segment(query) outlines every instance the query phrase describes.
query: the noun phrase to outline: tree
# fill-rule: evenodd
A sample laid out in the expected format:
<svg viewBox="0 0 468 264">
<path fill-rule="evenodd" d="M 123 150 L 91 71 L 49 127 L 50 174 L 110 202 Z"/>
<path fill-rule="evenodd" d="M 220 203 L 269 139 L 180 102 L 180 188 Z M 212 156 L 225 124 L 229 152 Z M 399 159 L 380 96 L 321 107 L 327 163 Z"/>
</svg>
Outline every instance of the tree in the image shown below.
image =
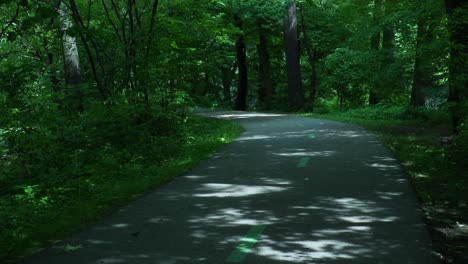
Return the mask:
<svg viewBox="0 0 468 264">
<path fill-rule="evenodd" d="M 452 114 L 452 126 L 454 131 L 457 132 L 458 128 L 467 114 L 467 110 L 466 101 L 468 97 L 468 83 L 466 62 L 468 57 L 468 35 L 465 33 L 468 32 L 468 27 L 466 17 L 466 13 L 468 9 L 468 5 L 465 1 L 451 0 L 445 0 L 445 4 L 448 17 L 448 24 L 449 38 L 451 43 L 450 50 L 449 73 L 449 96 L 448 100 Z"/>
<path fill-rule="evenodd" d="M 79 112 L 83 112 L 83 94 L 81 88 L 82 82 L 77 42 L 75 37 L 70 35 L 69 32 L 73 25 L 70 10 L 66 4 L 61 0 L 58 1 L 57 9 L 59 14 L 62 34 L 62 39 L 64 62 L 65 82 L 67 87 L 66 100 L 65 105 L 70 106 L 70 110 Z"/>
<path fill-rule="evenodd" d="M 380 69 L 380 61 L 378 53 L 379 49 L 380 49 L 381 35 L 380 27 L 379 26 L 382 14 L 382 0 L 374 0 L 373 21 L 373 27 L 374 25 L 373 31 L 371 35 L 371 50 L 374 55 L 374 67 L 379 73 Z M 380 100 L 378 93 L 380 92 L 381 88 L 379 77 L 381 77 L 377 74 L 376 74 L 373 81 L 372 86 L 370 89 L 369 98 L 369 105 L 374 105 L 379 104 Z"/>
<path fill-rule="evenodd" d="M 416 49 L 414 67 L 413 82 L 411 91 L 410 104 L 415 107 L 420 107 L 425 105 L 426 97 L 425 93 L 433 84 L 433 68 L 432 66 L 434 57 L 433 50 L 429 47 L 434 40 L 433 32 L 435 27 L 434 16 L 436 16 L 434 10 L 435 8 L 433 0 L 428 5 L 426 1 L 417 0 L 418 7 L 423 7 L 417 14 L 416 21 L 417 19 L 417 29 L 415 51 Z"/>
<path fill-rule="evenodd" d="M 238 81 L 238 86 L 235 109 L 238 110 L 243 111 L 247 110 L 248 81 L 247 68 L 247 58 L 245 40 L 243 31 L 243 22 L 240 16 L 236 14 L 234 17 L 235 25 L 239 28 L 240 32 L 238 35 L 236 42 L 236 48 L 237 64 L 239 72 Z"/>
<path fill-rule="evenodd" d="M 297 24 L 296 5 L 296 0 L 290 0 L 287 4 L 287 12 L 284 25 L 285 27 L 284 31 L 285 35 L 285 49 L 287 70 L 288 92 L 288 101 L 290 111 L 295 111 L 303 109 L 305 100 L 303 90 L 300 66 L 300 55 Z"/>
<path fill-rule="evenodd" d="M 381 74 L 380 73 L 381 84 L 380 91 L 377 92 L 378 101 L 389 99 L 394 94 L 404 90 L 402 83 L 402 78 L 401 63 L 397 61 L 396 55 L 397 51 L 397 45 L 395 37 L 397 31 L 395 18 L 398 14 L 398 3 L 394 1 L 385 0 L 383 7 L 382 32 L 382 44 L 380 52 L 381 58 L 380 68 Z"/>
<path fill-rule="evenodd" d="M 258 22 L 259 42 L 258 46 L 259 60 L 259 90 L 258 92 L 259 96 L 259 100 L 263 109 L 268 109 L 271 107 L 271 102 L 273 94 L 273 83 L 271 77 L 271 64 L 268 43 L 267 35 L 266 35 L 263 23 L 260 19 Z"/>
<path fill-rule="evenodd" d="M 300 5 L 301 23 L 301 27 L 304 41 L 303 41 L 309 63 L 311 67 L 309 94 L 310 92 L 309 103 L 309 108 L 311 112 L 313 112 L 315 103 L 317 80 L 317 70 L 316 63 L 317 59 L 314 51 L 310 42 L 307 30 L 304 12 L 304 4 L 302 1 Z"/>
</svg>

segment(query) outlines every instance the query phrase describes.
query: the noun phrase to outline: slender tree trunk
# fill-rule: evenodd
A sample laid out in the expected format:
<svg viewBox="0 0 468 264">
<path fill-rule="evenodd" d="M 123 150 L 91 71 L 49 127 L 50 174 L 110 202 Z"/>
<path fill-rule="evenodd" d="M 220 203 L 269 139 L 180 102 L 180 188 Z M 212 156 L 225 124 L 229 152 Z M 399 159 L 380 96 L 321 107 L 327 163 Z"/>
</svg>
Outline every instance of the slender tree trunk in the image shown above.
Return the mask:
<svg viewBox="0 0 468 264">
<path fill-rule="evenodd" d="M 236 44 L 236 49 L 237 61 L 239 72 L 239 78 L 235 110 L 245 111 L 247 107 L 248 82 L 247 67 L 247 61 L 246 48 L 245 41 L 243 33 L 240 33 L 237 39 Z M 243 23 L 239 15 L 235 15 L 234 20 L 238 28 L 242 31 L 243 29 Z"/>
<path fill-rule="evenodd" d="M 208 71 L 206 71 L 204 72 L 203 87 L 201 96 L 205 97 L 209 92 L 211 85 L 209 76 Z"/>
<path fill-rule="evenodd" d="M 221 70 L 222 81 L 223 89 L 223 99 L 226 105 L 231 105 L 232 98 L 231 97 L 231 87 L 233 75 L 234 75 L 237 68 L 237 61 L 236 61 L 233 66 L 232 68 L 227 67 L 223 67 Z"/>
<path fill-rule="evenodd" d="M 394 2 L 386 0 L 384 6 L 385 12 L 385 16 L 388 21 L 384 21 L 382 36 L 382 59 L 380 72 L 381 71 L 383 75 L 382 80 L 381 91 L 379 94 L 379 100 L 382 100 L 392 96 L 396 91 L 403 91 L 403 86 L 401 81 L 402 77 L 398 68 L 401 67 L 397 64 L 395 56 L 396 47 L 395 40 L 395 24 L 390 17 L 395 13 Z"/>
<path fill-rule="evenodd" d="M 285 49 L 287 70 L 288 88 L 288 99 L 289 109 L 292 111 L 297 111 L 303 109 L 305 100 L 303 91 L 300 67 L 300 51 L 299 47 L 297 23 L 296 6 L 296 0 L 290 0 L 287 6 L 287 14 L 285 18 Z"/>
<path fill-rule="evenodd" d="M 153 45 L 154 33 L 154 29 L 156 18 L 157 13 L 159 5 L 159 0 L 154 0 L 153 4 L 151 17 L 150 21 L 150 25 L 149 29 L 145 55 L 146 55 L 146 64 L 148 64 L 149 57 L 151 48 L 152 43 Z"/>
<path fill-rule="evenodd" d="M 431 76 L 432 72 L 429 66 L 431 63 L 431 55 L 429 51 L 425 46 L 425 45 L 432 40 L 430 36 L 432 30 L 427 21 L 428 17 L 422 13 L 418 19 L 418 24 L 416 40 L 416 53 L 414 69 L 413 82 L 411 94 L 410 103 L 412 106 L 417 107 L 424 106 L 425 100 L 424 89 L 429 87 L 432 85 Z"/>
<path fill-rule="evenodd" d="M 448 100 L 452 114 L 452 126 L 455 133 L 457 133 L 460 125 L 467 116 L 466 109 L 464 109 L 463 104 L 468 99 L 468 74 L 466 64 L 468 57 L 468 33 L 467 35 L 468 29 L 465 16 L 468 8 L 466 1 L 456 0 L 445 0 L 445 4 L 448 17 L 448 24 L 449 38 L 451 43 L 449 67 L 449 96 Z"/>
<path fill-rule="evenodd" d="M 271 102 L 273 90 L 273 83 L 271 77 L 271 69 L 270 54 L 269 54 L 267 37 L 261 21 L 258 22 L 259 38 L 259 43 L 258 47 L 259 57 L 259 101 L 261 104 L 262 108 L 267 109 L 271 108 Z"/>
<path fill-rule="evenodd" d="M 65 81 L 67 88 L 65 93 L 66 99 L 65 101 L 66 105 L 70 107 L 72 111 L 83 112 L 83 94 L 81 88 L 82 83 L 77 43 L 75 37 L 69 35 L 68 32 L 73 25 L 70 11 L 66 4 L 60 1 L 58 6 L 58 10 L 62 34 L 62 40 L 64 63 Z"/>
<path fill-rule="evenodd" d="M 49 75 L 53 90 L 56 93 L 60 91 L 60 81 L 57 75 L 57 68 L 53 52 L 50 49 L 48 41 L 46 37 L 44 37 L 43 40 L 43 45 L 47 55 L 47 60 L 49 67 Z"/>
<path fill-rule="evenodd" d="M 78 30 L 83 46 L 85 50 L 91 67 L 94 80 L 101 95 L 103 100 L 105 100 L 111 95 L 110 91 L 103 83 L 99 74 L 97 67 L 101 68 L 101 75 L 105 75 L 104 67 L 101 60 L 100 61 L 98 53 L 98 48 L 96 42 L 91 38 L 89 40 L 94 49 L 96 54 L 96 58 L 94 58 L 91 48 L 88 42 L 87 36 L 84 33 L 85 27 L 82 19 L 76 4 L 75 0 L 69 0 L 72 15 L 75 22 L 81 28 Z"/>
<path fill-rule="evenodd" d="M 382 0 L 374 0 L 373 24 L 375 28 L 372 34 L 371 39 L 371 49 L 375 55 L 374 64 L 375 72 L 380 72 L 380 59 L 378 58 L 378 54 L 380 47 L 381 32 L 377 29 L 379 26 L 382 9 Z M 378 94 L 381 90 L 379 77 L 378 74 L 374 78 L 373 83 L 373 87 L 371 87 L 369 95 L 369 105 L 374 105 L 378 104 L 380 100 Z"/>
<path fill-rule="evenodd" d="M 154 30 L 156 19 L 158 9 L 159 5 L 159 0 L 154 0 L 153 4 L 152 9 L 149 28 L 148 34 L 145 51 L 145 58 L 144 65 L 145 77 L 148 82 L 151 78 L 151 76 L 149 70 L 149 66 L 150 52 L 152 47 L 154 36 Z M 143 88 L 144 100 L 147 106 L 149 107 L 149 96 L 148 85 L 146 82 L 144 85 L 143 83 Z"/>
<path fill-rule="evenodd" d="M 301 2 L 300 9 L 301 18 L 302 24 L 301 22 L 303 36 L 304 38 L 304 46 L 306 50 L 308 60 L 311 67 L 310 83 L 309 90 L 310 94 L 309 103 L 310 111 L 313 112 L 314 110 L 316 91 L 317 78 L 316 61 L 316 57 L 313 50 L 311 43 L 310 44 L 308 33 L 307 33 L 305 17 L 304 12 L 304 6 L 303 2 Z"/>
<path fill-rule="evenodd" d="M 134 14 L 133 10 L 134 10 L 133 6 L 135 5 L 135 0 L 128 0 L 128 5 L 129 27 L 129 34 L 130 34 L 128 46 L 129 50 L 129 59 L 128 57 L 129 69 L 128 75 L 129 77 L 129 89 L 133 91 L 136 94 L 138 94 L 137 86 L 136 81 L 137 78 L 136 73 L 136 40 L 135 23 Z"/>
</svg>

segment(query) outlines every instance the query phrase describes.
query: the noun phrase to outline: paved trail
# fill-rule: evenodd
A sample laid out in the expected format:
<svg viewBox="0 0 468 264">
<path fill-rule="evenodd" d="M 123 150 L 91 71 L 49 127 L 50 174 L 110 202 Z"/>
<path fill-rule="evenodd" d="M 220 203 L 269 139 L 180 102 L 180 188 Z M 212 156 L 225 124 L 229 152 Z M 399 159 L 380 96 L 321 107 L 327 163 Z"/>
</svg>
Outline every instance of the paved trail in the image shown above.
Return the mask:
<svg viewBox="0 0 468 264">
<path fill-rule="evenodd" d="M 271 114 L 232 112 L 205 113 L 205 114 L 239 121 L 246 130 L 236 141 L 226 146 L 211 158 L 205 161 L 188 173 L 116 212 L 113 216 L 61 243 L 35 256 L 25 263 L 46 264 L 105 264 L 109 263 L 164 264 L 205 263 L 210 264 L 233 263 L 257 264 L 316 263 L 372 263 L 423 264 L 432 263 L 430 239 L 420 214 L 415 196 L 397 161 L 375 136 L 356 126 L 336 122 Z M 66 244 L 73 251 L 68 253 L 62 249 Z"/>
</svg>

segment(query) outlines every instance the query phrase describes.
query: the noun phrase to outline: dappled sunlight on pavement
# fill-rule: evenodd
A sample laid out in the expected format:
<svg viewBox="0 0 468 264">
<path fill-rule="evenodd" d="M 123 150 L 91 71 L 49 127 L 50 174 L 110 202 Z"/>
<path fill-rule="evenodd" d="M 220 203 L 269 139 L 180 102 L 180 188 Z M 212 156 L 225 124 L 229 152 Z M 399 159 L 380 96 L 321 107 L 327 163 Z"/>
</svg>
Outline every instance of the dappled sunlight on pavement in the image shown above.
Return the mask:
<svg viewBox="0 0 468 264">
<path fill-rule="evenodd" d="M 27 263 L 81 263 L 105 264 L 110 263 L 135 263 L 182 264 L 187 263 L 214 264 L 225 263 L 229 259 L 238 259 L 247 264 L 312 263 L 350 263 L 363 264 L 389 263 L 422 264 L 433 263 L 428 235 L 411 188 L 399 164 L 372 134 L 358 127 L 334 122 L 272 114 L 234 112 L 204 113 L 221 118 L 236 119 L 246 128 L 245 133 L 193 170 L 120 210 L 111 217 L 93 227 L 55 246 Z M 80 245 L 74 252 L 63 251 L 68 245 Z"/>
</svg>

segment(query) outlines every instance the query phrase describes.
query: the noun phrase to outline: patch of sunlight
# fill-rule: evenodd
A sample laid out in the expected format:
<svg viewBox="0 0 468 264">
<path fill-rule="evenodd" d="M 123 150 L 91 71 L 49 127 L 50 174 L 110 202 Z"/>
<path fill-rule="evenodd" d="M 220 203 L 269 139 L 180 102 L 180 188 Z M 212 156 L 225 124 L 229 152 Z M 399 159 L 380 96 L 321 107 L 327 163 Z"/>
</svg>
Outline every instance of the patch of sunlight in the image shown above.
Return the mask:
<svg viewBox="0 0 468 264">
<path fill-rule="evenodd" d="M 203 239 L 207 237 L 207 234 L 204 232 L 200 230 L 196 230 L 192 233 L 192 237 L 200 239 Z"/>
<path fill-rule="evenodd" d="M 367 136 L 370 134 L 364 131 L 355 131 L 351 130 L 345 131 L 330 129 L 311 129 L 303 132 L 310 133 L 317 133 L 321 134 L 321 137 L 339 137 L 354 138 L 358 137 Z"/>
<path fill-rule="evenodd" d="M 416 173 L 414 177 L 417 178 L 429 178 L 429 176 L 425 174 L 420 173 Z"/>
<path fill-rule="evenodd" d="M 184 178 L 186 178 L 194 180 L 203 179 L 209 177 L 207 176 L 194 175 L 190 175 L 188 176 L 184 176 Z"/>
<path fill-rule="evenodd" d="M 319 151 L 315 152 L 302 152 L 278 153 L 273 153 L 273 155 L 285 157 L 329 157 L 335 154 L 337 152 L 335 151 Z"/>
<path fill-rule="evenodd" d="M 395 161 L 397 160 L 395 158 L 380 156 L 375 156 L 373 157 L 382 161 L 386 161 L 390 162 Z"/>
<path fill-rule="evenodd" d="M 400 196 L 403 195 L 403 192 L 381 192 L 377 191 L 376 194 L 378 194 L 380 198 L 386 200 L 390 200 L 396 197 L 396 196 Z"/>
<path fill-rule="evenodd" d="M 83 248 L 84 247 L 80 244 L 81 245 L 71 245 L 67 244 L 64 248 L 64 251 L 71 253 Z"/>
<path fill-rule="evenodd" d="M 199 192 L 210 192 L 208 193 L 196 194 L 192 197 L 215 197 L 219 198 L 230 197 L 242 197 L 262 194 L 276 192 L 284 191 L 289 189 L 285 187 L 269 186 L 253 186 L 245 185 L 225 184 L 209 183 L 207 184 L 203 184 L 201 188 L 199 188 Z"/>
<path fill-rule="evenodd" d="M 370 201 L 360 200 L 353 198 L 340 198 L 326 197 L 322 197 L 316 200 L 316 205 L 304 206 L 297 206 L 291 207 L 292 209 L 311 210 L 320 210 L 334 212 L 338 214 L 356 213 L 363 214 L 375 213 L 380 212 L 385 210 L 384 208 L 378 207 L 374 201 Z"/>
<path fill-rule="evenodd" d="M 330 237 L 330 235 L 332 235 L 351 234 L 359 232 L 363 232 L 368 233 L 372 230 L 369 226 L 350 226 L 345 229 L 340 230 L 334 229 L 325 229 L 314 232 L 313 233 L 314 236 L 321 237 Z"/>
<path fill-rule="evenodd" d="M 352 230 L 346 230 L 348 229 L 343 230 L 329 229 L 323 229 L 325 230 L 321 230 L 311 233 L 316 237 L 328 237 L 331 235 L 338 235 L 350 233 L 354 233 L 354 231 Z"/>
<path fill-rule="evenodd" d="M 342 208 L 349 210 L 357 211 L 363 213 L 372 213 L 382 211 L 382 209 L 377 207 L 376 206 L 375 202 L 369 201 L 363 201 L 353 198 L 340 198 L 338 199 L 332 199 L 332 202 L 336 204 Z M 338 211 L 340 210 L 339 208 Z"/>
<path fill-rule="evenodd" d="M 229 119 L 242 119 L 258 117 L 275 117 L 286 116 L 281 114 L 276 114 L 258 113 L 239 113 L 237 114 L 214 114 L 213 116 L 215 117 Z"/>
<path fill-rule="evenodd" d="M 294 206 L 290 208 L 295 209 L 301 209 L 316 210 L 323 209 L 322 207 L 314 206 Z"/>
<path fill-rule="evenodd" d="M 377 163 L 373 163 L 371 164 L 367 163 L 364 165 L 374 168 L 376 168 L 384 170 L 387 169 L 396 169 L 399 167 L 396 165 L 388 165 Z"/>
<path fill-rule="evenodd" d="M 118 223 L 120 224 L 116 224 L 112 225 L 112 227 L 117 228 L 125 228 L 129 226 L 128 224 L 124 223 Z"/>
<path fill-rule="evenodd" d="M 414 165 L 414 162 L 410 161 L 405 162 L 401 163 L 405 166 L 410 166 Z"/>
<path fill-rule="evenodd" d="M 89 239 L 85 241 L 89 242 L 88 243 L 96 245 L 105 244 L 111 244 L 112 242 L 105 241 L 99 240 Z"/>
<path fill-rule="evenodd" d="M 259 223 L 259 221 L 254 219 L 240 219 L 236 220 L 230 221 L 230 224 L 235 225 L 242 225 L 251 226 L 258 225 Z"/>
<path fill-rule="evenodd" d="M 371 229 L 371 227 L 367 226 L 351 226 L 347 228 L 354 231 L 370 231 Z"/>
<path fill-rule="evenodd" d="M 272 185 L 290 185 L 291 183 L 292 182 L 284 179 L 280 179 L 264 178 L 260 178 L 260 180 L 261 180 L 267 184 Z"/>
<path fill-rule="evenodd" d="M 337 240 L 318 240 L 314 241 L 297 241 L 289 243 L 293 245 L 294 249 L 287 250 L 282 250 L 276 249 L 271 246 L 264 245 L 260 245 L 255 253 L 268 258 L 279 261 L 287 261 L 297 263 L 307 262 L 308 264 L 310 260 L 331 259 L 353 259 L 353 254 L 366 253 L 370 251 L 366 249 L 359 249 L 353 244 Z M 302 250 L 297 248 L 298 245 L 307 250 Z"/>
<path fill-rule="evenodd" d="M 269 139 L 276 138 L 272 136 L 260 135 L 257 135 L 253 136 L 248 136 L 240 137 L 234 141 L 239 141 L 254 140 Z"/>
<path fill-rule="evenodd" d="M 318 253 L 320 257 L 330 257 L 334 254 L 329 250 L 333 251 L 340 250 L 346 249 L 345 248 L 354 246 L 354 244 L 349 243 L 337 240 L 330 240 L 324 239 L 326 240 L 310 241 L 304 241 L 292 242 L 292 244 L 296 244 L 308 249 L 310 249 L 316 251 L 315 253 Z"/>
<path fill-rule="evenodd" d="M 280 221 L 280 220 L 272 215 L 271 212 L 265 211 L 259 211 L 251 212 L 234 208 L 227 208 L 225 209 L 220 209 L 215 212 L 202 216 L 198 218 L 193 218 L 188 221 L 193 224 L 201 224 L 204 226 L 208 225 L 225 226 L 239 226 L 243 225 L 248 226 L 255 226 L 260 224 L 264 225 L 269 224 Z M 262 216 L 261 222 L 255 217 L 257 214 Z M 250 216 L 245 216 L 248 214 Z"/>
<path fill-rule="evenodd" d="M 296 149 L 282 149 L 282 151 L 287 152 L 296 152 L 307 151 L 307 149 L 298 148 Z"/>
<path fill-rule="evenodd" d="M 376 217 L 361 215 L 363 216 L 344 216 L 336 217 L 339 219 L 347 222 L 354 223 L 364 223 L 383 222 L 393 222 L 399 219 L 399 218 L 394 216 L 380 217 Z"/>
<path fill-rule="evenodd" d="M 341 132 L 331 134 L 334 136 L 343 137 L 354 138 L 359 137 L 367 135 L 366 134 L 355 132 L 357 131 L 339 131 Z"/>
</svg>

